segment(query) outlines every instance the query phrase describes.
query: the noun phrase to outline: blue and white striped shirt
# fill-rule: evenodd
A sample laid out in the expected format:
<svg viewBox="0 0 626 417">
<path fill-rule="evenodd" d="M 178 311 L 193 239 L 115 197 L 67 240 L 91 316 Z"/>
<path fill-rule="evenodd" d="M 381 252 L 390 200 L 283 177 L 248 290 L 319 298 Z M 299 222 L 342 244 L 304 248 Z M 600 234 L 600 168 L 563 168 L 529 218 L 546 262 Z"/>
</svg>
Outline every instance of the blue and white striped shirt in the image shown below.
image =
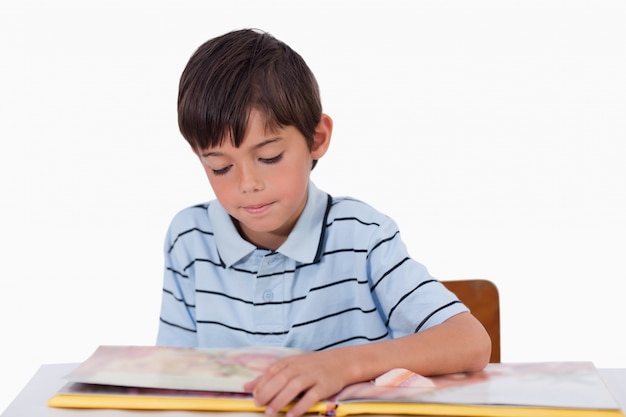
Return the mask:
<svg viewBox="0 0 626 417">
<path fill-rule="evenodd" d="M 184 209 L 174 217 L 167 234 L 164 247 L 165 265 L 162 305 L 157 344 L 176 346 L 227 347 L 269 345 L 295 347 L 307 350 L 317 350 L 400 337 L 431 327 L 467 309 L 455 296 L 429 274 L 424 266 L 409 257 L 395 222 L 363 202 L 349 198 L 332 198 L 310 182 L 305 209 L 285 243 L 275 251 L 257 248 L 239 235 L 230 217 L 217 200 Z"/>
</svg>

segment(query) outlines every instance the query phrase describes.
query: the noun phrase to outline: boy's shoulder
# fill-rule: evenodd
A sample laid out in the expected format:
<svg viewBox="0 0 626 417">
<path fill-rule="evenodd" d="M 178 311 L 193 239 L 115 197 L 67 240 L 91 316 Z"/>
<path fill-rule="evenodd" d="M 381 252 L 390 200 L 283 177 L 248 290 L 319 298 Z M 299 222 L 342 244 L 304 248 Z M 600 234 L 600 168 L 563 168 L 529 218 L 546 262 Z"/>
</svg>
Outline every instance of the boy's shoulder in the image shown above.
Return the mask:
<svg viewBox="0 0 626 417">
<path fill-rule="evenodd" d="M 202 227 L 210 227 L 210 220 L 208 214 L 208 209 L 212 201 L 208 201 L 186 207 L 176 213 L 170 223 L 170 229 L 178 230 Z"/>
<path fill-rule="evenodd" d="M 338 247 L 345 248 L 361 248 L 365 245 L 375 245 L 384 240 L 389 240 L 399 233 L 398 225 L 392 218 L 362 200 L 351 197 L 332 197 L 331 206 L 326 218 L 325 231 L 327 250 Z"/>
<path fill-rule="evenodd" d="M 360 199 L 348 196 L 342 196 L 338 197 L 332 197 L 331 205 L 328 216 L 328 220 L 330 221 L 342 219 L 353 219 L 365 223 L 381 224 L 393 221 L 388 215 L 380 211 L 368 203 Z"/>
</svg>

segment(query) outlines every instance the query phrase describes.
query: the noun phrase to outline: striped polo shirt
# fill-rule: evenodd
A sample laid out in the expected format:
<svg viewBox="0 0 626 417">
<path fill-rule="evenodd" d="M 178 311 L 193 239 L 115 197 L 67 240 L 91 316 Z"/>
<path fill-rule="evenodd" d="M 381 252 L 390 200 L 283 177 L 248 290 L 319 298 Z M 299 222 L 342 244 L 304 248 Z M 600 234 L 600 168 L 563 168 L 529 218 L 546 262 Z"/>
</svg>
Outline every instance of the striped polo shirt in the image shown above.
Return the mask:
<svg viewBox="0 0 626 417">
<path fill-rule="evenodd" d="M 358 200 L 350 198 L 333 198 L 310 182 L 307 204 L 287 240 L 275 251 L 256 247 L 241 237 L 229 215 L 217 200 L 184 209 L 173 218 L 164 243 L 165 265 L 161 312 L 157 344 L 175 346 L 226 347 L 269 345 L 295 347 L 307 350 L 318 350 L 400 337 L 428 328 L 468 309 L 438 281 L 430 276 L 425 267 L 409 257 L 396 223 L 389 217 Z"/>
</svg>

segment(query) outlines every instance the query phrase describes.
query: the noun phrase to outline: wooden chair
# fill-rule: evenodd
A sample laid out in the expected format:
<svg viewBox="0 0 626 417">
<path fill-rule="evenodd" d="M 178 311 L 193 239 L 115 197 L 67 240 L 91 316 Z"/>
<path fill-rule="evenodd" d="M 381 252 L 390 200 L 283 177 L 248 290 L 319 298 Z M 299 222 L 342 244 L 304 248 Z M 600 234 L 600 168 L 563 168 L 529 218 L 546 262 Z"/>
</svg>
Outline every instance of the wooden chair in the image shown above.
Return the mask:
<svg viewBox="0 0 626 417">
<path fill-rule="evenodd" d="M 487 280 L 477 279 L 471 279 L 467 280 L 463 280 L 441 281 L 450 291 L 454 292 L 461 301 L 469 308 L 471 312 L 483 325 L 487 331 L 492 341 L 492 350 L 490 362 L 495 363 L 500 362 L 500 316 L 499 297 L 497 287 L 491 282 Z"/>
</svg>

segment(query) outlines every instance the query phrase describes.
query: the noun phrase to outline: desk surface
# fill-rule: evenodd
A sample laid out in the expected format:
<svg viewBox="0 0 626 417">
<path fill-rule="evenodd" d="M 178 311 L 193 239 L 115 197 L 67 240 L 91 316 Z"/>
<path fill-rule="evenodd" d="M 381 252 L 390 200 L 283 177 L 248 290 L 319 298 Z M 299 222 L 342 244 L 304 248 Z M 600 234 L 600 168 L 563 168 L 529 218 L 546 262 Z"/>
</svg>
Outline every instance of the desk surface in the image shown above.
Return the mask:
<svg viewBox="0 0 626 417">
<path fill-rule="evenodd" d="M 47 401 L 65 382 L 62 378 L 71 371 L 78 364 L 51 364 L 42 366 L 0 417 L 22 417 L 26 416 L 49 417 L 77 417 L 81 416 L 108 417 L 140 416 L 145 417 L 153 416 L 166 417 L 187 417 L 205 415 L 209 413 L 203 412 L 168 411 L 141 411 L 119 410 L 84 410 L 51 408 L 46 406 Z M 626 369 L 599 369 L 601 375 L 626 415 Z M 230 417 L 259 417 L 259 413 L 239 413 L 230 412 L 226 413 L 210 413 L 215 416 L 221 414 Z"/>
</svg>

